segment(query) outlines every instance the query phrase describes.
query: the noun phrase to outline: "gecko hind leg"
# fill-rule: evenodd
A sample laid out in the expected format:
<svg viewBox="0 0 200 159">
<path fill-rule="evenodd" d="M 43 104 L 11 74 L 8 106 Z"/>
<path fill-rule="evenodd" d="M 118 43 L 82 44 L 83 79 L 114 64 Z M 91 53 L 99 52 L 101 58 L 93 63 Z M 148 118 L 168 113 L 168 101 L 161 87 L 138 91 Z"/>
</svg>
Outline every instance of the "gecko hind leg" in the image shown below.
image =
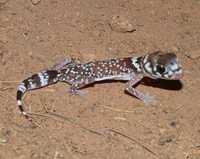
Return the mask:
<svg viewBox="0 0 200 159">
<path fill-rule="evenodd" d="M 85 79 L 84 82 L 77 82 L 71 85 L 71 87 L 69 91 L 69 92 L 73 94 L 82 96 L 86 94 L 88 92 L 86 91 L 79 90 L 82 88 L 90 84 L 94 83 L 94 79 Z"/>
<path fill-rule="evenodd" d="M 86 91 L 81 90 L 78 88 L 71 86 L 69 90 L 68 91 L 69 93 L 75 95 L 84 96 L 86 93 Z"/>
<path fill-rule="evenodd" d="M 64 69 L 70 64 L 71 64 L 75 63 L 75 59 L 70 58 L 66 58 L 65 60 L 57 64 L 56 64 L 49 69 L 55 70 L 59 70 Z"/>
</svg>

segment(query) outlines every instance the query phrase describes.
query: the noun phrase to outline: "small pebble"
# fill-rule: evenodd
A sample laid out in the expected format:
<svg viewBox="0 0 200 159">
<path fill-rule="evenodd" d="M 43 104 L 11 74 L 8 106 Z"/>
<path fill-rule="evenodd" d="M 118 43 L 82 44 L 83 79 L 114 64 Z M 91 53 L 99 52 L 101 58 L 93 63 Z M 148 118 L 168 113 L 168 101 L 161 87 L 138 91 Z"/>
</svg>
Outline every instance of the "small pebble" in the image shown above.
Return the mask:
<svg viewBox="0 0 200 159">
<path fill-rule="evenodd" d="M 4 144 L 8 142 L 5 138 L 0 138 L 0 144 Z"/>
<path fill-rule="evenodd" d="M 167 135 L 165 135 L 161 136 L 158 142 L 158 144 L 162 146 L 166 144 L 166 143 L 170 143 L 171 142 L 175 139 L 175 135 L 171 134 Z"/>
<path fill-rule="evenodd" d="M 31 3 L 34 5 L 36 5 L 40 3 L 42 1 L 40 0 L 31 0 Z"/>
<path fill-rule="evenodd" d="M 114 16 L 111 21 L 110 24 L 112 30 L 118 32 L 124 33 L 128 32 L 132 32 L 136 31 L 136 30 L 133 25 L 129 22 L 130 21 L 125 18 L 126 17 L 118 16 Z"/>
<path fill-rule="evenodd" d="M 174 121 L 173 120 L 170 124 L 170 126 L 175 127 L 176 127 L 177 123 Z"/>
</svg>

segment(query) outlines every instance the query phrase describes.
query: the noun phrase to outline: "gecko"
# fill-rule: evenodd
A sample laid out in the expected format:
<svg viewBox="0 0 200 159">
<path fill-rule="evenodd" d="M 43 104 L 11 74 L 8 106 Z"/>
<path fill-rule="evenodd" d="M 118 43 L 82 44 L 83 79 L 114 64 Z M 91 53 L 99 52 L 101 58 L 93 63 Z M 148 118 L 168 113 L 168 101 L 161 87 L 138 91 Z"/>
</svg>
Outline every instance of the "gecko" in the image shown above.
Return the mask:
<svg viewBox="0 0 200 159">
<path fill-rule="evenodd" d="M 67 59 L 63 62 L 55 65 L 49 69 L 40 72 L 32 75 L 21 82 L 18 87 L 16 97 L 18 106 L 21 113 L 28 119 L 28 113 L 24 110 L 22 99 L 25 92 L 30 90 L 37 89 L 59 82 L 64 82 L 70 84 L 70 92 L 74 94 L 79 94 L 81 89 L 88 85 L 99 81 L 110 80 L 120 80 L 127 81 L 125 85 L 125 89 L 130 95 L 134 96 L 142 101 L 147 104 L 153 100 L 151 96 L 146 95 L 133 87 L 145 77 L 153 79 L 179 80 L 183 77 L 183 70 L 181 65 L 175 53 L 169 52 L 155 51 L 155 52 L 140 56 L 135 57 L 115 58 L 103 60 L 99 60 L 82 63 L 75 59 Z"/>
</svg>

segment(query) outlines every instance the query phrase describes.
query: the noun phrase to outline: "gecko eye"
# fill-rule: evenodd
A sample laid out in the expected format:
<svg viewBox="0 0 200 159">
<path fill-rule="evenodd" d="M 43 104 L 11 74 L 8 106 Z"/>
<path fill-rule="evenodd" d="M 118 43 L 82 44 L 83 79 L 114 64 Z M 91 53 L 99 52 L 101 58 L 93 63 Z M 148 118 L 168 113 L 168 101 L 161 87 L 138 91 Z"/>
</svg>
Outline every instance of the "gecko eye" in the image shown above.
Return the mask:
<svg viewBox="0 0 200 159">
<path fill-rule="evenodd" d="M 157 65 L 156 68 L 159 73 L 162 74 L 165 72 L 165 67 L 162 65 Z"/>
</svg>

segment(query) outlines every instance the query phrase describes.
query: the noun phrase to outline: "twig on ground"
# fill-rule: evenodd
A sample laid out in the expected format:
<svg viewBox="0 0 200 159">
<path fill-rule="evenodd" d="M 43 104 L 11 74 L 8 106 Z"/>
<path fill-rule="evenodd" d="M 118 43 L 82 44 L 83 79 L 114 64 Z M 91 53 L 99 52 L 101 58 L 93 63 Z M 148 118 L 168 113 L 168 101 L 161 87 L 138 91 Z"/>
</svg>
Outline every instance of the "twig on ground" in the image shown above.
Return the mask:
<svg viewBox="0 0 200 159">
<path fill-rule="evenodd" d="M 102 108 L 108 109 L 112 111 L 124 113 L 135 113 L 134 109 L 133 111 L 129 111 L 121 109 L 114 108 L 109 106 L 100 105 L 99 107 L 104 107 Z M 98 105 L 97 104 L 97 106 L 98 106 Z"/>
<path fill-rule="evenodd" d="M 30 115 L 34 115 L 38 116 L 47 117 L 57 121 L 64 122 L 62 121 L 66 122 L 64 121 L 70 122 L 70 123 L 75 125 L 83 129 L 84 130 L 88 131 L 88 132 L 98 135 L 103 136 L 105 135 L 97 131 L 87 128 L 83 126 L 71 119 L 55 113 L 51 112 L 47 112 L 48 114 L 35 113 L 29 112 L 26 114 Z"/>
<path fill-rule="evenodd" d="M 158 158 L 160 158 L 158 155 L 145 145 L 139 141 L 137 141 L 139 140 L 132 137 L 130 137 L 118 131 L 111 129 L 107 129 L 107 131 L 109 131 L 119 135 L 137 144 L 143 148 L 150 153 Z"/>
<path fill-rule="evenodd" d="M 19 83 L 21 81 L 0 81 L 0 83 Z"/>
</svg>

